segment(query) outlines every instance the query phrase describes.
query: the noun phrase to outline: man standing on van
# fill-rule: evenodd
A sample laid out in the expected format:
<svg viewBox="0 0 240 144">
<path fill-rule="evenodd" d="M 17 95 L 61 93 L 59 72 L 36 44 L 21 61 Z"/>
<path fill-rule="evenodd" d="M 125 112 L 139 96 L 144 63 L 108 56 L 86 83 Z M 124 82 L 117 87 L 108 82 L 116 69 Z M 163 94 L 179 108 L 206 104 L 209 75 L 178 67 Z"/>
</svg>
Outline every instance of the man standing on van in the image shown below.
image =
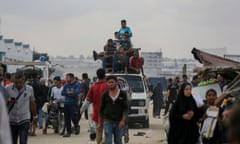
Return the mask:
<svg viewBox="0 0 240 144">
<path fill-rule="evenodd" d="M 134 51 L 133 57 L 132 55 L 129 59 L 129 67 L 128 71 L 129 73 L 138 74 L 139 74 L 141 71 L 144 76 L 144 73 L 143 69 L 144 59 L 141 57 L 139 57 L 139 53 L 138 51 Z"/>
<path fill-rule="evenodd" d="M 20 144 L 27 144 L 28 133 L 30 121 L 30 109 L 31 111 L 33 115 L 33 120 L 36 124 L 38 118 L 37 113 L 34 95 L 33 88 L 30 86 L 25 84 L 23 72 L 19 71 L 15 74 L 15 76 L 14 83 L 7 86 L 6 89 L 9 96 L 8 100 L 9 110 L 8 108 L 10 123 L 12 136 L 12 140 L 13 144 L 17 144 L 18 138 L 19 136 L 20 138 Z M 29 107 L 30 104 L 30 108 Z"/>
<path fill-rule="evenodd" d="M 105 92 L 102 97 L 99 113 L 99 122 L 97 128 L 101 128 L 102 127 L 104 128 L 105 138 L 105 144 L 112 144 L 112 135 L 114 135 L 114 143 L 117 144 L 121 144 L 122 130 L 123 126 L 124 127 L 128 112 L 128 107 L 127 96 L 125 92 L 120 90 L 117 84 L 117 78 L 114 76 L 108 76 L 107 79 L 108 91 Z"/>
</svg>

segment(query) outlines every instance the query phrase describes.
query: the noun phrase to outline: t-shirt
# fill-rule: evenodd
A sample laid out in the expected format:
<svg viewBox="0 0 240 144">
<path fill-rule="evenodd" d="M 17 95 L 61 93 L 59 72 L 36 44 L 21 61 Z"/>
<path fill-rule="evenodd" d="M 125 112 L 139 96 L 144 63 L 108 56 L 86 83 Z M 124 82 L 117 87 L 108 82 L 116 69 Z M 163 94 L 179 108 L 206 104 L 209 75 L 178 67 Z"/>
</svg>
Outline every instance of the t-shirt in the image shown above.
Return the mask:
<svg viewBox="0 0 240 144">
<path fill-rule="evenodd" d="M 53 97 L 53 103 L 58 103 L 56 102 L 62 101 L 60 104 L 61 107 L 64 107 L 64 102 L 63 104 L 65 97 L 61 95 L 63 94 L 61 94 L 63 89 L 62 85 L 60 88 L 57 88 L 55 85 L 52 89 L 51 93 L 51 97 Z"/>
<path fill-rule="evenodd" d="M 131 29 L 127 26 L 123 28 L 122 26 L 119 31 L 119 36 L 120 40 L 123 40 L 124 38 L 124 34 L 126 31 L 129 35 L 133 33 L 132 32 Z M 131 41 L 130 36 L 128 40 Z"/>
<path fill-rule="evenodd" d="M 81 91 L 84 95 L 85 96 L 86 96 L 89 90 L 89 82 L 90 84 L 89 80 L 85 80 L 80 84 L 82 84 L 82 88 Z"/>
<path fill-rule="evenodd" d="M 106 46 L 108 45 L 104 46 L 104 51 L 107 52 L 107 55 L 113 55 L 115 51 L 116 53 L 117 50 L 115 46 Z"/>
<path fill-rule="evenodd" d="M 121 64 L 127 65 L 128 64 L 127 60 L 128 62 L 128 58 L 125 54 L 121 55 L 120 54 L 116 56 L 116 61 L 120 61 Z"/>
<path fill-rule="evenodd" d="M 131 58 L 130 56 L 129 65 L 129 66 L 133 67 L 137 69 L 140 69 L 142 67 L 143 63 L 143 59 L 140 57 L 136 58 L 135 59 L 133 55 Z"/>
<path fill-rule="evenodd" d="M 15 89 L 17 88 L 13 85 L 15 84 L 11 84 L 6 87 L 6 90 L 9 96 L 9 98 L 14 97 L 12 98 L 17 98 L 20 92 L 22 93 L 20 97 L 19 97 L 17 101 L 14 105 L 12 109 L 9 114 L 9 117 L 11 125 L 19 125 L 25 122 L 29 122 L 30 120 L 30 111 L 29 104 L 30 106 L 30 101 L 34 101 L 35 99 L 33 89 L 31 86 L 27 85 L 25 85 L 21 90 Z"/>
<path fill-rule="evenodd" d="M 87 99 L 93 103 L 93 110 L 92 119 L 94 122 L 98 122 L 98 114 L 101 101 L 102 94 L 107 90 L 107 83 L 104 79 L 104 81 L 100 81 L 95 83 L 91 86 L 87 95 Z"/>
<path fill-rule="evenodd" d="M 75 82 L 71 84 L 68 83 L 63 86 L 62 95 L 65 96 L 64 104 L 77 104 L 79 99 L 79 96 L 81 88 L 81 84 L 79 82 Z M 71 92 L 72 93 L 71 95 L 67 95 L 67 92 Z"/>
<path fill-rule="evenodd" d="M 37 107 L 37 109 L 39 109 L 43 106 L 44 102 L 43 97 L 42 88 L 40 82 L 38 80 L 34 80 L 30 82 L 29 85 L 32 86 L 34 92 L 35 100 Z"/>
<path fill-rule="evenodd" d="M 12 81 L 10 80 L 6 80 L 4 84 L 6 86 L 12 83 Z"/>
<path fill-rule="evenodd" d="M 121 121 L 123 115 L 128 113 L 128 102 L 126 93 L 123 91 L 119 91 L 115 97 L 110 96 L 108 91 L 107 91 L 103 94 L 102 98 L 99 113 L 100 116 L 106 120 L 117 122 Z"/>
<path fill-rule="evenodd" d="M 176 100 L 177 94 L 177 90 L 178 92 L 179 86 L 176 84 L 173 84 L 169 85 L 167 90 L 169 90 L 169 95 L 168 100 L 172 102 L 172 101 Z"/>
</svg>

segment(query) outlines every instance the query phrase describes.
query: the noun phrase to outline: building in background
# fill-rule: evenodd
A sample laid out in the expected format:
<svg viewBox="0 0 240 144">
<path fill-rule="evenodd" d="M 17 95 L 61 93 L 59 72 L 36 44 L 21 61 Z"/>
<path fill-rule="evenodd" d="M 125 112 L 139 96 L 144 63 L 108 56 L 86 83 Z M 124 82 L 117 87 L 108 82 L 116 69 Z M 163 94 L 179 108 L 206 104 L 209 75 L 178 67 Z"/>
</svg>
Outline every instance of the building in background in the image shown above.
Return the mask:
<svg viewBox="0 0 240 144">
<path fill-rule="evenodd" d="M 50 57 L 51 64 L 53 67 L 57 67 L 57 69 L 56 73 L 52 73 L 54 74 L 50 77 L 54 77 L 57 73 L 57 75 L 62 77 L 63 78 L 66 73 L 70 72 L 74 73 L 74 75 L 80 78 L 81 78 L 82 73 L 88 73 L 88 74 L 90 78 L 96 76 L 96 71 L 97 69 L 102 67 L 102 63 L 101 60 L 94 61 L 93 57 L 86 57 L 82 56 L 78 57 L 70 56 L 67 57 L 63 56 L 57 56 L 55 57 Z"/>
<path fill-rule="evenodd" d="M 201 64 L 197 61 L 193 59 L 189 58 L 190 59 L 185 58 L 181 59 L 175 59 L 163 57 L 163 56 L 162 52 L 142 52 L 141 55 L 144 59 L 144 71 L 146 76 L 149 77 L 171 77 L 180 76 L 180 78 L 183 74 L 183 73 L 188 75 L 189 78 L 196 74 L 193 71 L 193 69 L 197 67 L 201 67 Z"/>
<path fill-rule="evenodd" d="M 0 34 L 0 61 L 15 61 L 28 62 L 33 61 L 33 52 L 28 44 L 24 44 L 21 42 L 14 42 L 14 39 L 4 39 L 2 34 L 1 36 Z"/>
<path fill-rule="evenodd" d="M 141 52 L 141 56 L 144 58 L 144 62 L 143 69 L 144 67 L 144 72 L 146 75 L 150 75 L 156 77 L 162 76 L 162 61 L 163 57 L 162 56 L 162 52 Z"/>
</svg>

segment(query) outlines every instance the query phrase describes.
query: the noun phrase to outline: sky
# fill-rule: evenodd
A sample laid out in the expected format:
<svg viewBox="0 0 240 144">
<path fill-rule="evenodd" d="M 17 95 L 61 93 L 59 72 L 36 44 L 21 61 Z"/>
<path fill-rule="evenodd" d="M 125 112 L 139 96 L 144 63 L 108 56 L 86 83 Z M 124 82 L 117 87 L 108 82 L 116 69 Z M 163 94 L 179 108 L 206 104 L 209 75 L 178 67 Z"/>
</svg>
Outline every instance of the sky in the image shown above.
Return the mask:
<svg viewBox="0 0 240 144">
<path fill-rule="evenodd" d="M 72 55 L 77 57 L 81 55 L 87 56 L 92 54 L 92 50 L 101 51 L 108 38 L 113 38 L 113 33 L 119 30 L 121 19 L 126 19 L 128 26 L 132 29 L 133 35 L 132 40 L 134 47 L 142 48 L 142 51 L 148 52 L 157 52 L 162 51 L 164 57 L 177 58 L 192 58 L 191 49 L 194 47 L 201 49 L 212 48 L 221 48 L 226 47 L 228 54 L 240 54 L 239 50 L 240 44 L 240 20 L 238 16 L 240 12 L 239 6 L 240 0 L 122 0 L 118 1 L 114 0 L 7 0 L 0 0 L 0 16 L 1 20 L 0 31 L 4 38 L 13 38 L 18 41 L 30 44 L 31 48 L 41 52 L 46 52 L 53 56 L 59 55 L 64 56 Z"/>
</svg>

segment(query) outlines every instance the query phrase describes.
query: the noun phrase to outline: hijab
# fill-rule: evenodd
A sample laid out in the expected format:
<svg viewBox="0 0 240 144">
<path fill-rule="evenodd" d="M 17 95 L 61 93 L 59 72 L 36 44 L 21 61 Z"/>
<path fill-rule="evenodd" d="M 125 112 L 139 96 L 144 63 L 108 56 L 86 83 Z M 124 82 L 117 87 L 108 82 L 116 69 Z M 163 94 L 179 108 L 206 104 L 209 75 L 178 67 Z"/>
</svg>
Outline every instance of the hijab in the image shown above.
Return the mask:
<svg viewBox="0 0 240 144">
<path fill-rule="evenodd" d="M 186 83 L 182 84 L 182 85 L 177 98 L 175 103 L 175 107 L 180 110 L 178 111 L 182 114 L 186 113 L 189 110 L 195 110 L 197 107 L 196 103 L 192 95 L 190 96 L 185 96 L 184 94 L 184 90 L 187 86 L 191 86 L 192 87 L 190 83 Z"/>
</svg>

